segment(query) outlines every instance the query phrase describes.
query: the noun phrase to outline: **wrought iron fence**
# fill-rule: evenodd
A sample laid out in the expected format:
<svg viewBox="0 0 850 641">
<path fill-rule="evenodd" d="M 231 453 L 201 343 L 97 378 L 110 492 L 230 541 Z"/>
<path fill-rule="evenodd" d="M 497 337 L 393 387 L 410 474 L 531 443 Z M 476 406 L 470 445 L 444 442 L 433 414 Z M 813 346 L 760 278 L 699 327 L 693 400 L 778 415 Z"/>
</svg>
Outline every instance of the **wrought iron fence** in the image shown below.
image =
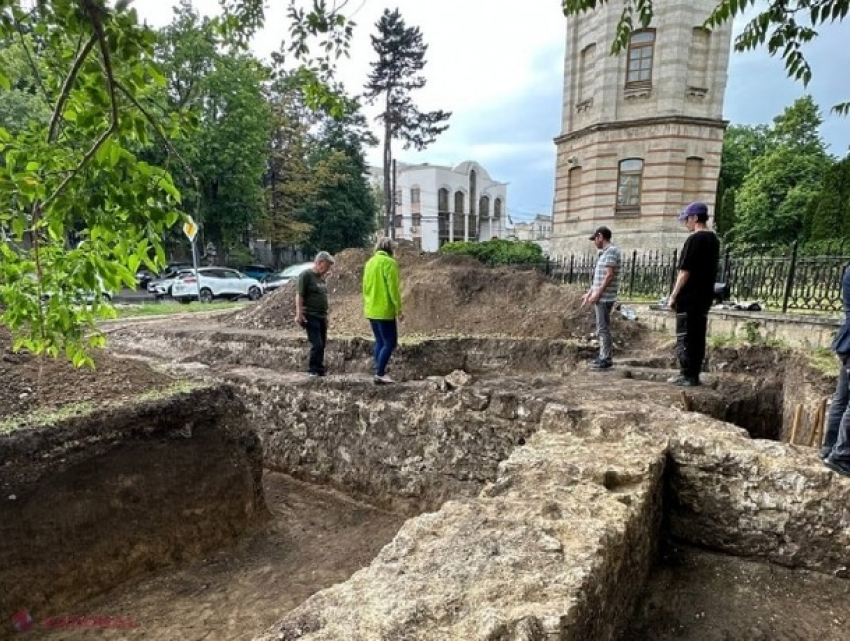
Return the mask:
<svg viewBox="0 0 850 641">
<path fill-rule="evenodd" d="M 850 260 L 850 248 L 839 246 L 839 253 L 818 255 L 803 253 L 796 243 L 784 251 L 751 248 L 746 250 L 727 250 L 721 255 L 717 281 L 726 283 L 730 289 L 732 301 L 759 302 L 764 309 L 776 311 L 803 311 L 836 312 L 842 310 L 840 279 Z M 647 298 L 652 300 L 666 297 L 671 290 L 677 274 L 678 252 L 667 253 L 634 251 L 623 255 L 620 289 L 620 298 Z M 592 280 L 596 257 L 591 255 L 573 255 L 551 260 L 541 264 L 517 266 L 536 269 L 556 281 L 589 287 Z"/>
</svg>

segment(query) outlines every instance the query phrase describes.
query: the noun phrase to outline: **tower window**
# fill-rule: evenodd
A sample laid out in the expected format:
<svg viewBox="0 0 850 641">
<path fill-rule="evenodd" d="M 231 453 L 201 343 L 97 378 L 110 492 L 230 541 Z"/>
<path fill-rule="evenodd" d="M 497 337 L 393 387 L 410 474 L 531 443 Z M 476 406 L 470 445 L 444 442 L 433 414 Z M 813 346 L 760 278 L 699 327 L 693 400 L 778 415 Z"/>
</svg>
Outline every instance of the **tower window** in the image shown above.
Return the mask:
<svg viewBox="0 0 850 641">
<path fill-rule="evenodd" d="M 616 207 L 617 211 L 622 211 L 627 212 L 639 210 L 640 205 L 641 189 L 643 164 L 643 159 L 627 159 L 619 162 L 618 183 Z"/>
<path fill-rule="evenodd" d="M 637 87 L 650 85 L 652 80 L 652 71 L 654 52 L 655 30 L 640 30 L 632 33 L 628 49 L 626 87 Z"/>
</svg>

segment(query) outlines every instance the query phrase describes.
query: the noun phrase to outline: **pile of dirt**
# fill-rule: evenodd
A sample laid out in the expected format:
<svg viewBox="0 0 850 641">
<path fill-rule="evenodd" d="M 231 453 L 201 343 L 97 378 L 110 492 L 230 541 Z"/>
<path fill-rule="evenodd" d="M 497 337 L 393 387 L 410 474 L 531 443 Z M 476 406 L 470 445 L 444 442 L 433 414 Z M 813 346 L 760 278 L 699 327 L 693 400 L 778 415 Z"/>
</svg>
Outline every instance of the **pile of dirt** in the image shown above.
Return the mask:
<svg viewBox="0 0 850 641">
<path fill-rule="evenodd" d="M 173 378 L 154 370 L 145 363 L 126 359 L 118 359 L 101 350 L 94 353 L 95 369 L 76 368 L 65 359 L 36 356 L 29 352 L 13 352 L 11 336 L 7 330 L 0 328 L 0 379 L 4 383 L 0 387 L 0 418 L 23 415 L 32 411 L 54 409 L 77 403 L 98 406 L 106 404 L 117 399 L 130 398 L 150 390 L 166 388 L 174 382 Z"/>
<path fill-rule="evenodd" d="M 576 287 L 556 284 L 536 271 L 510 268 L 487 268 L 471 257 L 431 255 L 409 250 L 397 254 L 400 267 L 405 320 L 400 328 L 402 333 L 428 336 L 460 334 L 474 336 L 500 336 L 546 338 L 584 338 L 594 331 L 595 323 L 592 310 L 578 306 L 583 290 Z M 331 307 L 329 332 L 334 335 L 371 337 L 369 325 L 363 317 L 361 294 L 362 270 L 370 254 L 362 250 L 345 250 L 336 256 L 336 265 L 328 277 L 328 289 Z M 225 325 L 248 329 L 299 329 L 293 325 L 295 284 L 291 283 L 265 297 L 256 305 L 221 318 Z M 630 344 L 644 333 L 640 325 L 614 316 L 615 341 Z"/>
</svg>

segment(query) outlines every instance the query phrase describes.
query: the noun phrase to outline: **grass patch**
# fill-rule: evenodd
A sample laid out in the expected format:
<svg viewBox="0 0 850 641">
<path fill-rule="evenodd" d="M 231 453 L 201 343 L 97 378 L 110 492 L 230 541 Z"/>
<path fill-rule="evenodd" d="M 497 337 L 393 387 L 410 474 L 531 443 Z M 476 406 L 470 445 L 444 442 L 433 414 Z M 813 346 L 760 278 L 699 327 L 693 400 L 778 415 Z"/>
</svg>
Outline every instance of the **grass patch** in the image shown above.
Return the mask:
<svg viewBox="0 0 850 641">
<path fill-rule="evenodd" d="M 107 408 L 123 405 L 130 406 L 171 397 L 183 393 L 187 393 L 207 385 L 203 381 L 181 380 L 162 388 L 153 389 L 136 396 L 97 405 L 90 402 L 78 402 L 70 403 L 61 407 L 49 409 L 36 409 L 25 414 L 8 416 L 0 421 L 0 434 L 8 434 L 22 427 L 44 428 L 72 418 L 89 415 L 97 411 L 102 411 Z"/>
<path fill-rule="evenodd" d="M 826 375 L 837 376 L 838 372 L 838 361 L 835 354 L 829 348 L 817 348 L 806 354 L 809 362 L 810 366 Z"/>
<path fill-rule="evenodd" d="M 117 308 L 119 318 L 127 318 L 176 314 L 204 312 L 241 309 L 246 306 L 248 302 L 216 302 L 205 304 L 192 303 L 188 304 L 183 304 L 176 302 L 162 302 L 158 303 L 146 303 L 139 305 L 130 305 Z"/>
</svg>

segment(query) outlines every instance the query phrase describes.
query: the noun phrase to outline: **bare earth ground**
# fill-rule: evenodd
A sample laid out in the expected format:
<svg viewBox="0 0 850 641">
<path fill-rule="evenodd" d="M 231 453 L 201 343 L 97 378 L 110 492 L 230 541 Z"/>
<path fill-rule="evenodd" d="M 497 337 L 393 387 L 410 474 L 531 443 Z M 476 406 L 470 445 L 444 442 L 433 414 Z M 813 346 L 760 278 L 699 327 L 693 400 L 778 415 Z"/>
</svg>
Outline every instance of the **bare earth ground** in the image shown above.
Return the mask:
<svg viewBox="0 0 850 641">
<path fill-rule="evenodd" d="M 153 641 L 219 641 L 252 638 L 315 592 L 345 580 L 358 569 L 367 565 L 383 546 L 391 540 L 404 521 L 403 517 L 356 502 L 336 492 L 301 483 L 281 474 L 265 472 L 264 488 L 272 519 L 255 532 L 243 538 L 235 549 L 224 550 L 211 557 L 180 568 L 162 572 L 138 583 L 120 588 L 101 598 L 80 605 L 66 614 L 130 618 L 137 628 L 96 631 L 49 630 L 38 626 L 27 635 L 27 639 L 70 640 L 100 638 L 116 639 L 135 638 Z"/>
<path fill-rule="evenodd" d="M 645 600 L 632 627 L 623 641 L 791 641 L 836 641 L 847 638 L 847 626 L 850 621 L 850 581 L 817 573 L 754 562 L 688 547 L 670 546 L 664 553 L 650 580 Z"/>
<path fill-rule="evenodd" d="M 192 565 L 162 573 L 77 608 L 73 614 L 127 616 L 140 626 L 133 631 L 74 632 L 35 630 L 27 638 L 64 639 L 101 638 L 187 639 L 248 639 L 316 591 L 343 580 L 370 561 L 401 525 L 402 518 L 269 472 L 265 477 L 266 497 L 274 518 L 236 546 Z M 642 618 L 636 621 L 629 639 L 739 640 L 844 639 L 850 582 L 758 564 L 714 554 L 686 550 L 669 556 L 653 577 Z M 454 257 L 432 258 L 404 252 L 399 257 L 407 321 L 400 327 L 401 335 L 479 335 L 554 338 L 586 338 L 593 330 L 592 311 L 577 307 L 581 289 L 557 286 L 535 273 L 485 269 L 467 259 Z M 0 334 L 0 418 L 82 402 L 96 406 L 169 386 L 173 379 L 142 362 L 98 353 L 96 371 L 76 370 L 66 363 L 10 353 L 8 334 Z M 329 283 L 331 302 L 331 336 L 371 335 L 360 306 L 360 274 L 368 253 L 356 249 L 340 253 Z M 248 330 L 275 330 L 303 334 L 293 323 L 293 288 L 283 288 L 244 310 L 206 321 L 196 316 L 180 326 L 204 326 L 216 322 Z M 744 354 L 714 351 L 711 358 L 727 363 L 728 371 L 762 375 L 776 367 L 777 352 L 759 348 Z M 614 335 L 624 357 L 658 346 L 640 325 L 615 317 Z M 645 385 L 637 381 L 617 386 L 638 400 Z M 665 349 L 654 352 L 662 366 L 672 361 L 668 338 Z"/>
</svg>

